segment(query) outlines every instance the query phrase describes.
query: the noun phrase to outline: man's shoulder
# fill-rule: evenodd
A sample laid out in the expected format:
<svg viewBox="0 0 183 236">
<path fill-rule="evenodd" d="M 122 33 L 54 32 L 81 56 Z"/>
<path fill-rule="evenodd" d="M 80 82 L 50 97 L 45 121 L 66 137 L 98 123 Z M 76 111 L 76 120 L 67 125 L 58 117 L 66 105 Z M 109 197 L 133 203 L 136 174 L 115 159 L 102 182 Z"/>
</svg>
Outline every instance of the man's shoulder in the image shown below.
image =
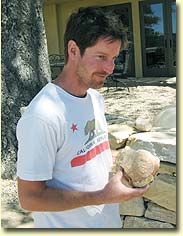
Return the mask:
<svg viewBox="0 0 183 236">
<path fill-rule="evenodd" d="M 95 89 L 89 88 L 91 89 L 87 89 L 89 90 L 87 91 L 90 95 L 95 96 L 99 98 L 103 98 L 103 97 L 100 93 L 100 92 Z"/>
<path fill-rule="evenodd" d="M 62 102 L 58 103 L 58 98 L 56 93 L 53 88 L 51 84 L 50 83 L 48 84 L 40 90 L 40 91 L 33 99 L 30 103 L 25 109 L 23 116 L 24 117 L 30 117 L 30 116 L 34 117 L 38 117 L 42 119 L 43 120 L 54 120 L 54 118 L 56 118 L 60 112 L 61 108 L 60 109 L 61 103 Z"/>
<path fill-rule="evenodd" d="M 92 100 L 95 104 L 99 104 L 100 108 L 102 109 L 104 106 L 104 97 L 99 93 L 101 92 L 99 92 L 95 89 L 89 89 L 88 92 L 90 95 L 92 99 Z"/>
</svg>

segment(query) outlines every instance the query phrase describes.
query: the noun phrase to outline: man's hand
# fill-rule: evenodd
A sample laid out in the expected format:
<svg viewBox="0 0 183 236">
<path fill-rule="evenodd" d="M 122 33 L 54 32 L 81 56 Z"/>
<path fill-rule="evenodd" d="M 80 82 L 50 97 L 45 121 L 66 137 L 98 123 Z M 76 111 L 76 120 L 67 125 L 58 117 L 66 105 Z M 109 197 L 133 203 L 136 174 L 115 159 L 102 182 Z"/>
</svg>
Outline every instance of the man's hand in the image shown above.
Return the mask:
<svg viewBox="0 0 183 236">
<path fill-rule="evenodd" d="M 125 201 L 136 197 L 141 197 L 149 188 L 149 186 L 147 186 L 140 188 L 131 188 L 126 186 L 121 182 L 122 180 L 123 177 L 124 179 L 123 173 L 120 169 L 109 181 L 102 191 L 103 198 L 103 202 L 106 203 L 112 203 Z"/>
</svg>

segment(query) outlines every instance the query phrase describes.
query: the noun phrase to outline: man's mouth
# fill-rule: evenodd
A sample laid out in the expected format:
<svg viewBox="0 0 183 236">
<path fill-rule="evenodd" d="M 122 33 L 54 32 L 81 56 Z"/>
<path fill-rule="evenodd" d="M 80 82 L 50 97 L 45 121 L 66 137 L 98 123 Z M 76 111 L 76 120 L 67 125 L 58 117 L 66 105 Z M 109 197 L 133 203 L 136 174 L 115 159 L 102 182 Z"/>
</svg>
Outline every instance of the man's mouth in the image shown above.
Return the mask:
<svg viewBox="0 0 183 236">
<path fill-rule="evenodd" d="M 102 77 L 100 78 L 107 79 L 105 78 L 109 75 L 105 73 L 96 73 L 94 74 L 98 77 Z"/>
</svg>

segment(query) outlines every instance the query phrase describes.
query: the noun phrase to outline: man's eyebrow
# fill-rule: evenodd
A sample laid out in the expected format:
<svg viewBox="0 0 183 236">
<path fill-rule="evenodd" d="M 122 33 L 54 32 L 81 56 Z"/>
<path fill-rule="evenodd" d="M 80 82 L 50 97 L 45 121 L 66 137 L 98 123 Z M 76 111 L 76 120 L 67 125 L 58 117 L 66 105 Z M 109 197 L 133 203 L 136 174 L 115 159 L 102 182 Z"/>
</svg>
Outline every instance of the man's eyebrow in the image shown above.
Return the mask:
<svg viewBox="0 0 183 236">
<path fill-rule="evenodd" d="M 98 55 L 96 54 L 101 54 L 107 56 L 108 56 L 108 54 L 104 52 L 100 51 L 98 51 L 94 54 Z M 120 55 L 118 54 L 113 57 L 114 58 L 116 58 Z"/>
<path fill-rule="evenodd" d="M 100 51 L 98 51 L 94 54 L 102 54 L 107 56 L 108 54 L 104 52 Z"/>
</svg>

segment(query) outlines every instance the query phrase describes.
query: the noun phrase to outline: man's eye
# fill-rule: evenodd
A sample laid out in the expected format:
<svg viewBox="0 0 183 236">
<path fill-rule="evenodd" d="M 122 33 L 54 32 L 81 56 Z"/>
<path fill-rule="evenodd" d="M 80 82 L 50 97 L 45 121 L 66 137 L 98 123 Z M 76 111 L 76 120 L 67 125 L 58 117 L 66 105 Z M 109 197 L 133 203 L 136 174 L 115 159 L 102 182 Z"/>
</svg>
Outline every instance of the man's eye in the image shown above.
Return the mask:
<svg viewBox="0 0 183 236">
<path fill-rule="evenodd" d="M 98 55 L 98 58 L 102 60 L 106 60 L 106 56 L 102 55 Z"/>
</svg>

